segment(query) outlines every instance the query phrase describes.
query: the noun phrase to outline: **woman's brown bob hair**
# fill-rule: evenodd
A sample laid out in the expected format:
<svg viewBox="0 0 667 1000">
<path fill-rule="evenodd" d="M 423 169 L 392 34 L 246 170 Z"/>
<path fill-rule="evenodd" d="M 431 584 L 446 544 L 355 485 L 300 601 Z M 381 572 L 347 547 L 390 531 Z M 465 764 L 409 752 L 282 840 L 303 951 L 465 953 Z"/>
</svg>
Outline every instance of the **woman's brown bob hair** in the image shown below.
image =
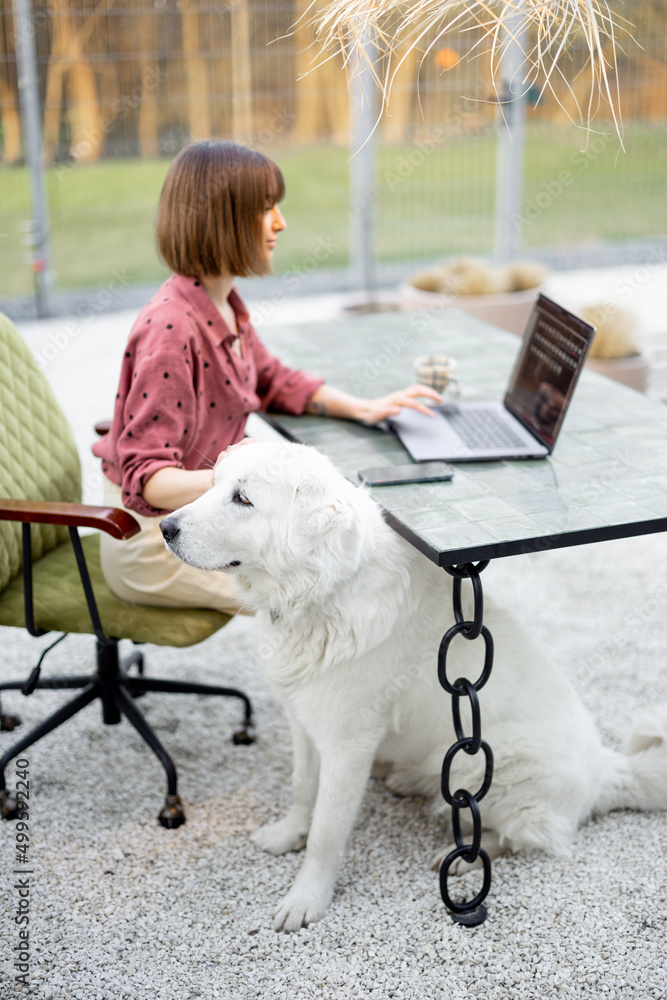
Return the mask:
<svg viewBox="0 0 667 1000">
<path fill-rule="evenodd" d="M 284 180 L 279 168 L 265 155 L 229 141 L 201 141 L 185 147 L 173 160 L 162 188 L 157 219 L 157 240 L 159 253 L 169 268 L 180 275 L 191 277 L 226 274 L 241 276 L 262 275 L 270 272 L 270 265 L 262 251 L 262 226 L 264 213 L 284 196 Z"/>
</svg>

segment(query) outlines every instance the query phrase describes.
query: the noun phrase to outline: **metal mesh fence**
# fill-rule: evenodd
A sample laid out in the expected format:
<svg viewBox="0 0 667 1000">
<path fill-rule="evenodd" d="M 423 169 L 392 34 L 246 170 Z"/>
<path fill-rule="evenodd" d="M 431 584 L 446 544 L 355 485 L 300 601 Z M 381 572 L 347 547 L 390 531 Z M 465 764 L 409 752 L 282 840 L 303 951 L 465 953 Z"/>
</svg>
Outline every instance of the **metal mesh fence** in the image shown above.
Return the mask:
<svg viewBox="0 0 667 1000">
<path fill-rule="evenodd" d="M 38 64 L 54 285 L 61 290 L 158 281 L 165 273 L 154 251 L 153 222 L 161 184 L 172 156 L 187 142 L 207 137 L 230 137 L 270 153 L 282 167 L 288 185 L 284 208 L 288 223 L 276 256 L 276 270 L 290 273 L 312 258 L 323 268 L 345 267 L 349 260 L 350 97 L 341 56 L 318 62 L 306 13 L 311 0 L 75 0 L 34 0 L 32 21 Z M 608 109 L 602 104 L 589 140 L 569 122 L 586 105 L 588 85 L 583 40 L 577 40 L 562 67 L 572 86 L 559 82 L 537 102 L 539 83 L 526 94 L 523 196 L 514 223 L 525 251 L 587 244 L 593 247 L 667 232 L 667 12 L 662 0 L 633 0 L 622 7 L 637 43 L 621 30 L 618 66 L 611 79 L 618 88 L 625 127 L 625 152 L 620 151 Z M 494 220 L 500 116 L 487 53 L 463 59 L 476 35 L 458 32 L 426 43 L 402 62 L 375 138 L 375 254 L 379 263 L 411 263 L 463 252 L 490 254 L 494 248 Z M 19 107 L 14 10 L 11 0 L 0 0 L 0 299 L 30 295 L 33 282 L 29 250 L 31 206 Z"/>
</svg>

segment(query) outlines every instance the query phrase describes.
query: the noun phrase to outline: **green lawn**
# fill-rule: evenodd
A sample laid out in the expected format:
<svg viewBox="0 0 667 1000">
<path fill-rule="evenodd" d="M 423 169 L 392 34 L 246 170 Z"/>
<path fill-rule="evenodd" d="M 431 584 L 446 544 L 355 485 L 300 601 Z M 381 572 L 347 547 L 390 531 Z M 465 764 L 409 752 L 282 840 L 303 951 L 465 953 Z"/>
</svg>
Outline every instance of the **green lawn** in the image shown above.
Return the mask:
<svg viewBox="0 0 667 1000">
<path fill-rule="evenodd" d="M 517 222 L 526 248 L 624 240 L 667 232 L 667 129 L 634 126 L 626 131 L 626 154 L 619 153 L 616 141 L 593 136 L 587 153 L 580 152 L 575 131 L 535 125 L 526 133 L 524 206 Z M 379 148 L 376 177 L 377 256 L 381 261 L 410 261 L 464 252 L 490 253 L 493 241 L 496 142 L 492 132 L 446 140 L 420 149 L 417 144 Z M 155 255 L 153 228 L 157 201 L 169 160 L 111 160 L 88 166 L 50 168 L 46 174 L 51 217 L 50 241 L 56 289 L 99 288 L 161 280 L 166 273 Z M 348 150 L 339 147 L 319 145 L 279 150 L 275 155 L 286 176 L 287 194 L 282 207 L 289 223 L 276 252 L 276 271 L 297 274 L 317 267 L 342 267 L 347 263 L 349 237 Z M 24 225 L 30 214 L 28 175 L 24 168 L 0 167 L 0 298 L 30 295 L 33 277 L 26 256 Z"/>
</svg>

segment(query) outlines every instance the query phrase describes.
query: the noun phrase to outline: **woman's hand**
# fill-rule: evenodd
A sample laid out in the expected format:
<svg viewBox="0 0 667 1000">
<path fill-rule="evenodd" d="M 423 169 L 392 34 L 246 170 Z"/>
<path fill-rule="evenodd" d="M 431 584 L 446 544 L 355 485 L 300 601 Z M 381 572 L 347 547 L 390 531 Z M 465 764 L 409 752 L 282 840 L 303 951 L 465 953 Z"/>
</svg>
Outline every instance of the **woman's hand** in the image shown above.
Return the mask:
<svg viewBox="0 0 667 1000">
<path fill-rule="evenodd" d="M 442 403 L 443 397 L 433 389 L 424 385 L 416 384 L 376 399 L 369 399 L 354 396 L 324 384 L 312 395 L 305 412 L 316 414 L 353 419 L 371 425 L 379 422 L 389 416 L 397 415 L 403 407 L 408 407 L 430 416 L 434 415 L 431 408 L 419 400 L 428 399 L 436 403 Z"/>
<path fill-rule="evenodd" d="M 433 409 L 419 401 L 423 398 L 429 399 L 437 403 L 442 403 L 443 397 L 432 388 L 418 384 L 413 384 L 405 389 L 396 391 L 380 398 L 370 400 L 360 399 L 360 412 L 357 419 L 367 424 L 375 424 L 387 417 L 397 415 L 403 407 L 408 407 L 431 417 L 434 416 Z"/>
<path fill-rule="evenodd" d="M 232 452 L 247 445 L 255 443 L 262 443 L 259 439 L 245 437 L 234 444 L 227 447 L 226 449 L 219 453 L 216 459 L 214 468 L 228 455 Z"/>
</svg>

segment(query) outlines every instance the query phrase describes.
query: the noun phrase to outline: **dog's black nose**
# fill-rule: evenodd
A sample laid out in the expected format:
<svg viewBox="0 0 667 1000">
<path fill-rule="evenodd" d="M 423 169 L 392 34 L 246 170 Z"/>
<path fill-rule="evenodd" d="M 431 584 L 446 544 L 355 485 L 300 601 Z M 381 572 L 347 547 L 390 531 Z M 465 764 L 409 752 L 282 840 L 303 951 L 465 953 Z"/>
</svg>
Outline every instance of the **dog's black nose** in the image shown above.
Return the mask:
<svg viewBox="0 0 667 1000">
<path fill-rule="evenodd" d="M 179 533 L 180 529 L 176 518 L 170 515 L 161 521 L 159 526 L 164 539 L 167 543 L 171 543 Z"/>
</svg>

